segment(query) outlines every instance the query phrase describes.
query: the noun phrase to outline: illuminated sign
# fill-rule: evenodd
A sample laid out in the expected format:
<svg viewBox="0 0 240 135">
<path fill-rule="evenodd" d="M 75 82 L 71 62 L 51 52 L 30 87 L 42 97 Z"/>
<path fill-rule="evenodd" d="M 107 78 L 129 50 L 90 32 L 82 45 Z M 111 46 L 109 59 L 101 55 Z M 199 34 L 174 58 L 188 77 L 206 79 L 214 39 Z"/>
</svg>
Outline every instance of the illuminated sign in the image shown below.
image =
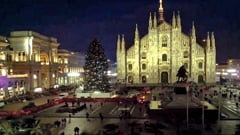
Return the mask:
<svg viewBox="0 0 240 135">
<path fill-rule="evenodd" d="M 80 73 L 74 72 L 68 73 L 68 76 L 71 77 L 76 77 L 80 76 Z"/>
<path fill-rule="evenodd" d="M 6 77 L 11 78 L 17 78 L 24 77 L 28 77 L 28 74 L 16 74 L 12 75 L 9 75 Z"/>
<path fill-rule="evenodd" d="M 237 70 L 235 69 L 227 69 L 227 72 L 230 73 L 236 73 Z"/>
</svg>

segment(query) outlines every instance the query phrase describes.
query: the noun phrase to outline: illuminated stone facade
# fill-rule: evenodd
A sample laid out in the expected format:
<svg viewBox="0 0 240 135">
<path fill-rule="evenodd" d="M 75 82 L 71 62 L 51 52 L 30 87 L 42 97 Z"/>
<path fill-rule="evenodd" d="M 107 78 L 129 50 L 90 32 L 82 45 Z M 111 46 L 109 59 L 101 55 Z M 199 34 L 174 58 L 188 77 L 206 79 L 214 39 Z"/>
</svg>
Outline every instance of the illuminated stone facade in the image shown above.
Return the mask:
<svg viewBox="0 0 240 135">
<path fill-rule="evenodd" d="M 2 36 L 0 36 L 0 76 L 6 76 L 7 74 L 7 67 L 8 65 L 6 60 L 8 59 L 6 57 L 8 52 L 7 47 L 9 45 L 7 41 L 7 38 Z M 1 83 L 0 81 L 0 85 L 1 87 Z"/>
<path fill-rule="evenodd" d="M 207 37 L 204 44 L 199 44 L 196 39 L 195 27 L 193 22 L 190 34 L 191 35 L 187 35 L 182 32 L 182 27 L 181 23 L 180 12 L 175 16 L 173 12 L 172 20 L 171 24 L 165 21 L 163 15 L 163 11 L 162 0 L 160 0 L 159 16 L 158 20 L 156 13 L 152 16 L 150 12 L 149 22 L 148 33 L 142 37 L 140 37 L 137 24 L 136 26 L 134 44 L 130 48 L 126 49 L 124 35 L 120 36 L 118 34 L 117 49 L 117 64 L 118 80 L 130 84 L 140 84 L 147 83 L 145 84 L 168 83 L 173 83 L 177 81 L 176 75 L 179 68 L 184 65 L 188 72 L 188 76 L 195 82 L 200 82 L 215 83 L 216 79 L 215 71 L 216 69 L 216 53 L 214 33 L 212 32 L 210 36 L 208 32 Z"/>
<path fill-rule="evenodd" d="M 13 78 L 17 79 L 18 83 L 27 91 L 31 91 L 35 88 L 41 87 L 42 88 L 49 88 L 54 86 L 57 82 L 56 78 L 58 71 L 58 48 L 59 44 L 55 38 L 45 36 L 33 31 L 14 31 L 10 33 L 9 42 L 12 49 L 12 54 L 8 55 L 10 64 L 9 65 L 9 74 L 8 78 Z"/>
<path fill-rule="evenodd" d="M 7 46 L 9 45 L 7 41 L 7 38 L 2 36 L 0 36 L 0 100 L 2 100 L 6 95 L 5 90 L 6 92 L 8 82 L 7 79 L 8 65 L 6 59 L 7 59 L 6 57 L 8 52 L 7 50 Z"/>
<path fill-rule="evenodd" d="M 59 44 L 56 38 L 48 37 L 32 31 L 13 31 L 8 38 L 6 37 L 0 36 L 0 101 L 5 97 L 9 97 L 20 94 L 23 94 L 27 92 L 33 92 L 42 88 L 42 90 L 54 87 L 61 85 L 75 85 L 80 86 L 83 82 L 83 68 L 85 61 L 85 56 L 78 52 L 73 52 L 66 50 L 62 49 L 58 50 Z"/>
</svg>

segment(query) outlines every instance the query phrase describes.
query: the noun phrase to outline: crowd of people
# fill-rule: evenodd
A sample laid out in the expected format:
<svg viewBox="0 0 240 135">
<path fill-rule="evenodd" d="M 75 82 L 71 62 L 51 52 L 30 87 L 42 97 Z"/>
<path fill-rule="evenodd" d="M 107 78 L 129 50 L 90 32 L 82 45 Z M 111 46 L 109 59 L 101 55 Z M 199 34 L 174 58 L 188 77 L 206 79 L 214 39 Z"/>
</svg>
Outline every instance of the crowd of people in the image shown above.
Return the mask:
<svg viewBox="0 0 240 135">
<path fill-rule="evenodd" d="M 200 100 L 204 100 L 207 101 L 212 104 L 218 105 L 217 101 L 227 99 L 234 101 L 237 109 L 240 107 L 240 91 L 236 88 L 232 88 L 225 86 L 223 87 L 208 87 L 204 88 L 202 87 L 200 88 L 196 87 L 191 89 L 192 93 L 192 95 Z"/>
<path fill-rule="evenodd" d="M 67 121 L 66 117 L 65 119 L 64 117 L 63 119 L 54 121 L 54 127 L 57 128 L 62 128 L 66 127 Z M 86 113 L 86 117 L 87 121 L 90 121 L 90 115 L 88 111 L 91 111 L 89 112 L 93 111 L 93 107 L 92 104 L 88 104 L 90 105 L 88 106 L 87 107 L 85 102 L 84 104 L 88 110 Z M 80 133 L 80 128 L 76 126 L 76 128 L 75 126 L 73 130 L 74 134 L 75 135 L 79 135 Z M 68 123 L 71 123 L 72 115 L 75 115 L 71 113 L 69 113 L 68 118 Z M 104 117 L 102 113 L 99 113 L 99 118 L 102 122 L 104 119 Z M 60 135 L 65 135 L 64 131 L 65 130 L 61 131 Z M 101 106 L 103 106 L 103 103 L 100 103 Z"/>
</svg>

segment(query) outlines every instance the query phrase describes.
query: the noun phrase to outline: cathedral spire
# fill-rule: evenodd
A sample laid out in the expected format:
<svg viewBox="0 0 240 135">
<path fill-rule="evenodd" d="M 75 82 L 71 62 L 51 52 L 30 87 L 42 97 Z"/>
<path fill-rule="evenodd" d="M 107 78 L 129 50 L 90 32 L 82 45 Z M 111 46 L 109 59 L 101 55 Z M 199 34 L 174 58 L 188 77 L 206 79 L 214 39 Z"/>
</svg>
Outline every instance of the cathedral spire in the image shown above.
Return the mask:
<svg viewBox="0 0 240 135">
<path fill-rule="evenodd" d="M 176 24 L 179 29 L 181 29 L 181 24 L 180 11 L 178 11 L 177 20 L 177 24 Z"/>
<path fill-rule="evenodd" d="M 138 25 L 136 24 L 135 36 L 135 40 L 139 40 L 139 36 Z"/>
<path fill-rule="evenodd" d="M 149 31 L 152 27 L 152 16 L 150 11 L 149 22 Z"/>
<path fill-rule="evenodd" d="M 176 27 L 176 23 L 175 12 L 173 12 L 172 21 L 172 27 L 175 28 Z"/>
<path fill-rule="evenodd" d="M 121 50 L 121 46 L 120 35 L 118 33 L 117 44 L 117 52 L 120 52 Z"/>
<path fill-rule="evenodd" d="M 160 20 L 159 18 L 160 23 L 164 21 L 164 16 L 163 15 L 164 11 L 162 3 L 162 0 L 159 0 L 160 6 L 159 5 L 159 10 Z"/>
<path fill-rule="evenodd" d="M 157 21 L 156 12 L 154 12 L 154 14 L 153 27 L 156 28 L 157 26 Z"/>
<path fill-rule="evenodd" d="M 207 38 L 206 42 L 207 46 L 206 45 L 208 51 L 210 48 L 210 41 L 209 32 L 207 32 Z"/>
<path fill-rule="evenodd" d="M 125 41 L 124 34 L 122 34 L 122 39 L 121 44 L 122 42 L 121 47 L 121 51 L 124 52 L 125 52 Z"/>
<path fill-rule="evenodd" d="M 211 35 L 211 45 L 214 50 L 215 48 L 215 41 L 214 32 L 212 32 Z"/>
<path fill-rule="evenodd" d="M 192 25 L 191 34 L 192 38 L 196 38 L 196 35 L 194 22 L 193 20 Z"/>
</svg>

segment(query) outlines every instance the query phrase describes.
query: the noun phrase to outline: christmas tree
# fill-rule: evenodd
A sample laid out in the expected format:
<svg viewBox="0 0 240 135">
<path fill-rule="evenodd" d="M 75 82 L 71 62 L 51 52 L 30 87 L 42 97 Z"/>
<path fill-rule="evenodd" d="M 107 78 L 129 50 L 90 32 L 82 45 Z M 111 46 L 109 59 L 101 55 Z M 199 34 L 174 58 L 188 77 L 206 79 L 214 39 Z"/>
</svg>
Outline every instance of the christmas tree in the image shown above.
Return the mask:
<svg viewBox="0 0 240 135">
<path fill-rule="evenodd" d="M 110 88 L 109 79 L 107 75 L 108 66 L 108 62 L 106 57 L 104 53 L 104 50 L 101 45 L 99 41 L 96 40 L 98 39 L 94 39 L 90 44 L 88 48 L 86 57 L 85 58 L 85 63 L 84 67 L 85 75 L 84 91 L 87 92 L 100 91 L 104 92 L 108 92 Z"/>
</svg>

